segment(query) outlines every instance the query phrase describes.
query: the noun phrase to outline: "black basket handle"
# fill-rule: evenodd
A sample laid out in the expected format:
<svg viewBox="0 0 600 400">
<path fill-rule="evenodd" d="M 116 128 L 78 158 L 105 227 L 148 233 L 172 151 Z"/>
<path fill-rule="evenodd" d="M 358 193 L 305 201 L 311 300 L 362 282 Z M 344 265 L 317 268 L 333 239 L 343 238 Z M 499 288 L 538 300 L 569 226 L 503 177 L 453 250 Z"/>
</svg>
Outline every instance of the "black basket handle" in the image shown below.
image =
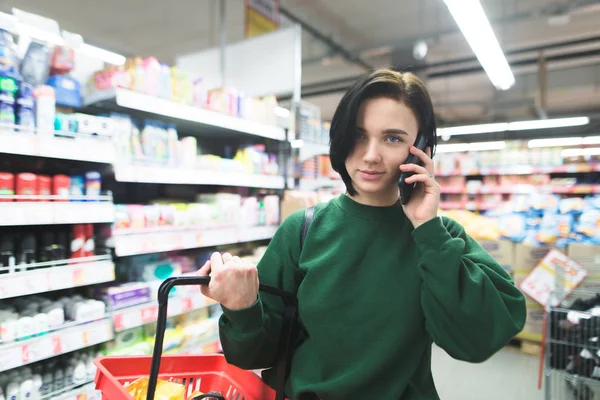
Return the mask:
<svg viewBox="0 0 600 400">
<path fill-rule="evenodd" d="M 154 400 L 162 353 L 167 316 L 168 296 L 173 287 L 186 285 L 209 285 L 211 278 L 210 276 L 192 276 L 190 277 L 175 277 L 169 278 L 163 281 L 158 290 L 158 300 L 159 306 L 156 332 L 146 400 Z M 293 324 L 295 320 L 297 308 L 297 297 L 292 293 L 264 284 L 259 284 L 259 290 L 282 297 L 286 305 L 282 329 L 282 335 L 278 350 L 276 390 L 276 400 L 284 400 L 284 390 L 289 358 L 289 349 Z"/>
</svg>

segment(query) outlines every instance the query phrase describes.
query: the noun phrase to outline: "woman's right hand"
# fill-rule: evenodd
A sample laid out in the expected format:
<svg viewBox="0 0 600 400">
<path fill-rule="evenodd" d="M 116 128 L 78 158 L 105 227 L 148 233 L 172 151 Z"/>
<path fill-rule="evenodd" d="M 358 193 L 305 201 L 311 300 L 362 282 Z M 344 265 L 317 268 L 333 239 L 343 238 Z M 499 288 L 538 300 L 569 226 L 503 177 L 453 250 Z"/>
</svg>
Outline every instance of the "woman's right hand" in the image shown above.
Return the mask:
<svg viewBox="0 0 600 400">
<path fill-rule="evenodd" d="M 202 285 L 201 290 L 204 295 L 216 301 L 228 309 L 233 310 L 239 310 L 250 307 L 256 302 L 259 288 L 259 282 L 257 268 L 253 263 L 241 259 L 228 253 L 221 254 L 215 251 L 211 257 L 197 273 L 198 276 L 212 276 L 209 285 Z"/>
</svg>

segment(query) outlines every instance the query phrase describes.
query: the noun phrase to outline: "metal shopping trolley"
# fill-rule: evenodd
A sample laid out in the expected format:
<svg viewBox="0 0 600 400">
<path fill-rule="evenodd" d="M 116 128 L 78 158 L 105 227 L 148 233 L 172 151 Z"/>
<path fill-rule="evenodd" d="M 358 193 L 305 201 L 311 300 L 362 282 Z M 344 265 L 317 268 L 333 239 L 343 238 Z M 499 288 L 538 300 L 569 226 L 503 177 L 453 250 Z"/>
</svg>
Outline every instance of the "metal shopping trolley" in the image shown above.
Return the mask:
<svg viewBox="0 0 600 400">
<path fill-rule="evenodd" d="M 130 400 L 132 399 L 123 386 L 143 376 L 149 376 L 147 400 L 154 400 L 156 386 L 158 378 L 184 384 L 185 388 L 186 400 L 192 400 L 190 396 L 195 391 L 202 391 L 205 395 L 193 398 L 193 400 L 207 399 L 216 400 L 284 400 L 283 391 L 288 360 L 290 339 L 297 308 L 297 301 L 295 295 L 267 285 L 260 284 L 261 291 L 281 296 L 286 304 L 282 333 L 278 351 L 277 372 L 277 392 L 270 388 L 254 372 L 243 370 L 227 363 L 223 355 L 162 355 L 163 341 L 166 326 L 168 295 L 173 287 L 179 285 L 193 285 L 208 284 L 211 277 L 180 277 L 165 279 L 158 291 L 159 307 L 155 342 L 152 356 L 104 357 L 94 361 L 98 369 L 95 378 L 96 387 L 102 394 L 103 400 Z"/>
<path fill-rule="evenodd" d="M 578 260 L 587 269 L 588 274 L 584 281 L 574 290 L 569 294 L 565 296 L 565 275 L 569 272 L 556 268 L 554 295 L 561 303 L 557 306 L 548 306 L 545 319 L 544 374 L 545 375 L 544 390 L 546 400 L 600 400 L 600 260 Z"/>
</svg>

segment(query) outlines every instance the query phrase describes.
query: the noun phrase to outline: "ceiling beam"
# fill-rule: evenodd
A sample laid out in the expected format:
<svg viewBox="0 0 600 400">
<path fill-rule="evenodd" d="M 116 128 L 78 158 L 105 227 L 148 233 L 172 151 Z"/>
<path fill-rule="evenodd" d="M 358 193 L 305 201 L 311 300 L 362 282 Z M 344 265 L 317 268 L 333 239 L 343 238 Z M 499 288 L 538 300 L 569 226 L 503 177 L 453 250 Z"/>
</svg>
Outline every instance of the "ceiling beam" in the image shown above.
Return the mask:
<svg viewBox="0 0 600 400">
<path fill-rule="evenodd" d="M 356 55 L 352 54 L 352 52 L 313 26 L 298 17 L 283 7 L 280 7 L 280 13 L 292 22 L 298 24 L 307 32 L 315 38 L 330 47 L 334 53 L 339 54 L 349 62 L 355 64 L 368 71 L 373 69 L 374 67 Z"/>
<path fill-rule="evenodd" d="M 428 64 L 421 66 L 415 66 L 414 70 L 423 71 L 430 69 L 448 67 L 461 64 L 471 63 L 474 65 L 435 71 L 426 76 L 433 79 L 466 74 L 483 72 L 483 69 L 475 57 L 471 58 L 463 58 Z M 335 80 L 331 80 L 303 85 L 302 92 L 303 98 L 344 91 L 360 76 L 351 76 L 349 77 Z M 528 53 L 538 53 L 545 50 L 591 43 L 600 42 L 600 36 L 595 36 L 560 42 L 556 42 L 534 46 L 525 47 L 520 49 L 515 49 L 505 53 L 507 56 Z M 546 60 L 549 62 L 562 61 L 572 59 L 598 56 L 599 50 L 587 50 L 548 56 Z M 535 65 L 539 60 L 539 54 L 529 58 L 509 62 L 510 66 L 514 67 Z M 283 95 L 282 100 L 287 99 Z"/>
</svg>

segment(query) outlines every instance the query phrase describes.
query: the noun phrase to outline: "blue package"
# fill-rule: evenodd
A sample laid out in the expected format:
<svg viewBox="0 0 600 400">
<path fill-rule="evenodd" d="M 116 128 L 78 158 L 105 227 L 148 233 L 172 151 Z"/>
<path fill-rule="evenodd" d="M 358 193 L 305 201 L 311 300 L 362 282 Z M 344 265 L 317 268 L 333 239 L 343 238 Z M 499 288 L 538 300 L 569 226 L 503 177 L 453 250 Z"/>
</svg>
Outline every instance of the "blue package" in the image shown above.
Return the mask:
<svg viewBox="0 0 600 400">
<path fill-rule="evenodd" d="M 583 198 L 566 198 L 560 200 L 559 205 L 559 210 L 561 214 L 571 214 L 578 215 L 582 213 L 585 206 L 585 202 Z"/>
<path fill-rule="evenodd" d="M 33 130 L 35 127 L 35 117 L 34 108 L 35 106 L 34 91 L 33 87 L 25 82 L 20 85 L 18 96 L 16 103 L 16 117 L 17 123 L 22 130 Z"/>
<path fill-rule="evenodd" d="M 522 243 L 525 244 L 537 247 L 542 245 L 541 244 L 538 240 L 538 234 L 539 230 L 536 226 L 536 228 L 531 228 L 526 230 L 525 238 L 523 239 Z"/>
<path fill-rule="evenodd" d="M 600 210 L 592 209 L 588 209 L 582 213 L 577 224 L 576 223 L 575 231 L 576 233 L 584 236 L 586 242 L 593 244 L 600 245 Z"/>
<path fill-rule="evenodd" d="M 529 206 L 531 210 L 540 211 L 544 211 L 557 212 L 559 207 L 560 197 L 556 195 L 540 193 L 533 193 L 529 195 Z"/>
<path fill-rule="evenodd" d="M 0 29 L 0 76 L 4 77 L 11 78 L 18 84 L 22 78 L 19 72 L 18 63 L 18 50 L 11 33 L 3 29 Z"/>
<path fill-rule="evenodd" d="M 538 234 L 538 241 L 545 244 L 555 244 L 560 238 L 564 239 L 568 238 L 573 230 L 574 219 L 572 214 L 560 214 L 549 211 L 545 213 L 540 226 Z"/>
<path fill-rule="evenodd" d="M 15 117 L 14 106 L 15 100 L 12 92 L 7 90 L 0 90 L 0 124 L 14 125 L 16 121 L 15 122 Z"/>
<path fill-rule="evenodd" d="M 524 214 L 514 213 L 506 216 L 500 219 L 498 225 L 501 235 L 506 238 L 510 240 L 518 243 L 522 242 L 525 238 L 527 234 L 526 225 L 526 220 Z"/>
<path fill-rule="evenodd" d="M 83 177 L 81 176 L 71 176 L 70 178 L 70 182 L 69 195 L 72 196 L 84 196 L 85 192 L 85 181 Z M 81 199 L 77 199 L 73 201 L 84 201 Z"/>
<path fill-rule="evenodd" d="M 69 76 L 61 75 L 56 75 L 51 77 L 47 81 L 47 85 L 54 88 L 56 97 L 56 105 L 62 106 L 79 108 L 82 104 L 81 87 L 79 82 Z"/>
<path fill-rule="evenodd" d="M 600 209 L 600 196 L 596 195 L 597 196 L 589 196 L 585 198 L 586 208 Z"/>
</svg>

